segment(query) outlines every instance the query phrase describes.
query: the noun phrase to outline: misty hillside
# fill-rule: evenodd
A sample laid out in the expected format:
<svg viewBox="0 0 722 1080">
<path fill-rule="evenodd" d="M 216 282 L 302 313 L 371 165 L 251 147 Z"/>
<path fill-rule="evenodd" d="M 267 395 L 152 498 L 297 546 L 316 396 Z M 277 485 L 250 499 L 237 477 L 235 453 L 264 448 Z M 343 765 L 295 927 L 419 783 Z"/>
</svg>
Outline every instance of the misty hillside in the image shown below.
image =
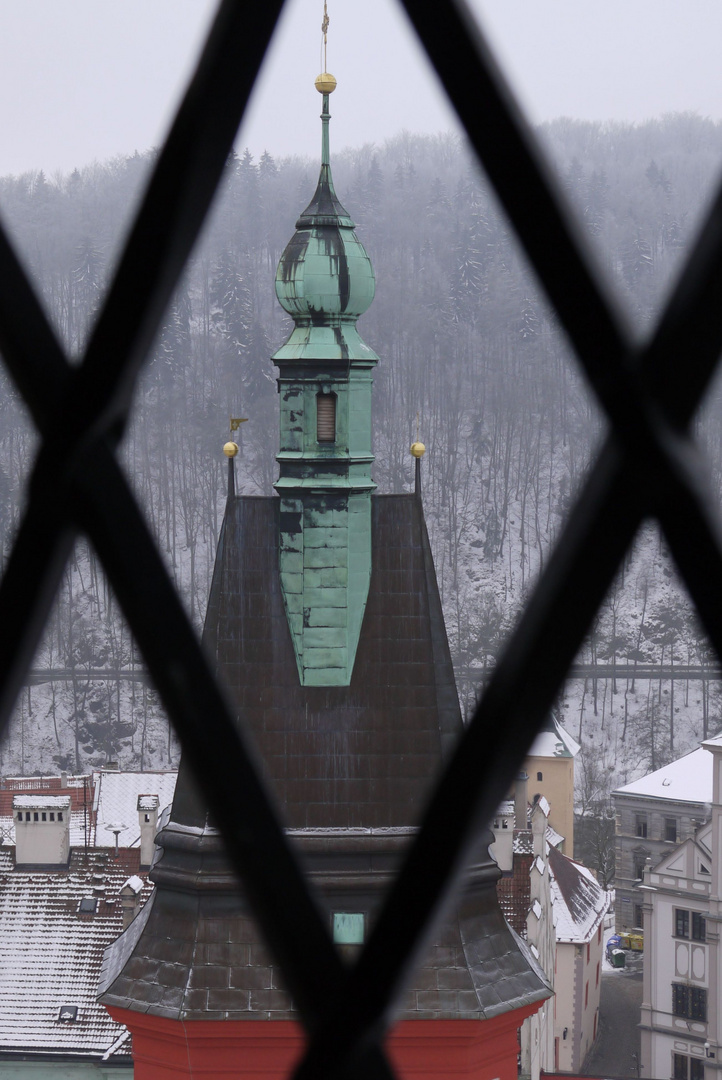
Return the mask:
<svg viewBox="0 0 722 1080">
<path fill-rule="evenodd" d="M 581 378 L 556 320 L 545 304 L 478 169 L 456 138 L 403 135 L 382 145 L 333 156 L 335 185 L 371 257 L 377 280 L 376 300 L 358 327 L 380 357 L 374 392 L 375 479 L 381 491 L 407 491 L 413 479 L 409 445 L 417 433 L 429 449 L 423 463 L 424 499 L 463 704 L 472 707 L 475 681 L 493 661 L 556 538 L 603 429 L 603 421 Z M 133 421 L 122 451 L 125 466 L 197 626 L 201 628 L 223 506 L 228 417 L 243 416 L 237 485 L 242 493 L 272 494 L 277 436 L 275 371 L 269 358 L 291 330 L 272 289 L 276 263 L 315 187 L 317 164 L 296 159 L 276 161 L 267 153 L 257 162 L 247 154 L 229 161 L 221 196 L 170 310 L 137 394 Z M 722 155 L 722 126 L 686 114 L 634 127 L 560 120 L 541 129 L 542 138 L 599 261 L 641 335 L 647 332 L 689 246 Z M 163 767 L 178 760 L 174 740 L 92 552 L 81 542 L 65 575 L 64 590 L 34 666 L 66 675 L 26 688 L 0 757 L 3 774 L 85 768 L 116 758 L 126 768 Z M 111 161 L 51 181 L 41 173 L 0 179 L 0 207 L 64 343 L 76 355 L 82 350 L 153 154 Z M 607 789 L 675 756 L 721 725 L 718 683 L 591 679 L 570 681 L 558 707 L 564 722 L 583 744 L 580 782 Z M 709 664 L 711 658 L 654 526 L 641 533 L 579 659 Z M 35 448 L 34 434 L 5 372 L 0 370 L 0 559 L 6 560 Z M 716 390 L 699 421 L 700 436 L 709 448 L 714 489 L 722 487 L 722 415 Z M 123 674 L 100 682 L 84 676 L 97 667 Z"/>
</svg>

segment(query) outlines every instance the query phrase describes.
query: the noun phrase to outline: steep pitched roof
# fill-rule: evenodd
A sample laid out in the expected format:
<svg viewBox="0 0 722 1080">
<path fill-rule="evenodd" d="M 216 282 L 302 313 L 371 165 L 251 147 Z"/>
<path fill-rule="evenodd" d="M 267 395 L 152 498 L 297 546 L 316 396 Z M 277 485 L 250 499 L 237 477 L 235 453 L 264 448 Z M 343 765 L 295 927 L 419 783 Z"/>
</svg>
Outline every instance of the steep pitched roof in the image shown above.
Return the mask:
<svg viewBox="0 0 722 1080">
<path fill-rule="evenodd" d="M 329 915 L 338 899 L 338 869 L 356 883 L 343 901 L 360 903 L 371 919 L 409 843 L 431 781 L 451 741 L 461 732 L 461 717 L 430 548 L 418 496 L 375 496 L 372 500 L 373 571 L 351 686 L 301 686 L 281 594 L 278 566 L 278 499 L 229 498 L 221 536 L 203 638 L 256 740 L 267 775 L 306 868 Z M 157 887 L 151 902 L 125 934 L 106 952 L 101 991 L 105 1004 L 178 1020 L 297 1019 L 280 975 L 242 898 L 234 899 L 236 883 L 224 860 L 223 849 L 183 760 L 170 818 L 157 837 L 162 852 L 150 872 Z M 407 1018 L 484 1018 L 547 998 L 551 994 L 543 973 L 504 922 L 496 897 L 497 866 L 486 855 L 468 876 L 464 898 L 432 941 L 425 963 L 410 978 L 400 1016 Z"/>
<path fill-rule="evenodd" d="M 580 750 L 580 746 L 558 720 L 550 713 L 545 729 L 538 734 L 529 752 L 529 757 L 576 757 Z"/>
<path fill-rule="evenodd" d="M 107 1054 L 128 1055 L 127 1030 L 114 1021 L 96 999 L 103 950 L 122 930 L 122 911 L 117 894 L 130 875 L 139 875 L 139 852 L 121 851 L 117 860 L 107 852 L 72 852 L 68 871 L 27 871 L 15 868 L 12 850 L 0 849 L 0 923 L 3 933 L 3 953 L 0 968 L 0 1055 L 4 1052 L 53 1053 L 99 1058 Z M 95 912 L 82 913 L 78 908 L 83 898 L 98 900 Z M 152 888 L 142 874 L 141 903 L 149 896 Z M 73 1019 L 60 1020 L 60 1010 L 67 1006 Z"/>
<path fill-rule="evenodd" d="M 554 847 L 548 849 L 548 865 L 550 870 L 552 895 L 554 904 L 557 941 L 580 943 L 589 941 L 598 928 L 610 905 L 611 895 L 599 885 L 590 870 L 562 854 Z"/>
<path fill-rule="evenodd" d="M 218 663 L 245 723 L 252 730 L 288 827 L 397 827 L 415 824 L 445 749 L 461 730 L 462 721 L 429 543 L 420 500 L 412 495 L 383 495 L 372 498 L 373 565 L 369 593 L 350 687 L 301 687 L 283 602 L 278 571 L 279 499 L 240 497 L 228 501 L 209 601 L 204 640 Z M 200 828 L 206 825 L 205 808 L 193 799 L 193 785 L 182 761 L 172 820 Z"/>
</svg>

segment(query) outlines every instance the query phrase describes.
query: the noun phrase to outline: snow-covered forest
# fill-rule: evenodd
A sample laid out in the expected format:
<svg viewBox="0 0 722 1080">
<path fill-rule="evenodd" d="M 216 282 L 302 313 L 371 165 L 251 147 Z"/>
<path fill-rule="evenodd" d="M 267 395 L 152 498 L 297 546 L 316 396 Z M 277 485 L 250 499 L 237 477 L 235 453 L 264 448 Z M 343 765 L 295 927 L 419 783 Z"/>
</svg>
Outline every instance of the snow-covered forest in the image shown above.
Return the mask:
<svg viewBox="0 0 722 1080">
<path fill-rule="evenodd" d="M 374 382 L 375 478 L 381 492 L 408 490 L 413 475 L 408 446 L 418 432 L 429 449 L 422 465 L 425 505 L 464 707 L 473 704 L 474 684 L 494 659 L 548 554 L 603 430 L 603 420 L 482 176 L 458 139 L 402 134 L 386 144 L 333 154 L 336 188 L 370 254 L 377 277 L 377 299 L 360 322 L 360 332 L 381 357 Z M 275 372 L 269 358 L 290 330 L 274 295 L 273 280 L 278 259 L 315 187 L 317 164 L 299 159 L 254 161 L 248 153 L 229 161 L 223 190 L 147 366 L 122 454 L 125 466 L 197 626 L 201 628 L 226 489 L 222 452 L 230 416 L 244 416 L 236 479 L 241 492 L 272 494 L 277 433 Z M 646 333 L 691 242 L 722 157 L 722 126 L 689 114 L 631 127 L 560 120 L 540 130 L 590 243 L 641 334 Z M 178 760 L 172 734 L 92 552 L 81 541 L 65 574 L 65 585 L 34 668 L 59 674 L 26 687 L 0 758 L 3 774 L 85 768 L 112 759 L 127 768 L 164 768 Z M 50 179 L 41 173 L 0 179 L 0 210 L 37 283 L 57 331 L 71 353 L 80 354 L 154 154 L 114 160 Z M 615 786 L 680 754 L 721 726 L 719 682 L 664 679 L 571 679 L 559 704 L 559 715 L 584 747 L 578 769 L 581 802 L 592 804 Z M 646 526 L 597 620 L 580 661 L 710 665 L 712 660 L 655 527 Z M 0 371 L 0 559 L 7 559 L 36 445 L 32 427 L 4 371 Z M 715 493 L 722 487 L 722 410 L 715 390 L 697 424 L 709 452 Z M 86 677 L 99 667 L 112 673 L 103 681 Z"/>
</svg>

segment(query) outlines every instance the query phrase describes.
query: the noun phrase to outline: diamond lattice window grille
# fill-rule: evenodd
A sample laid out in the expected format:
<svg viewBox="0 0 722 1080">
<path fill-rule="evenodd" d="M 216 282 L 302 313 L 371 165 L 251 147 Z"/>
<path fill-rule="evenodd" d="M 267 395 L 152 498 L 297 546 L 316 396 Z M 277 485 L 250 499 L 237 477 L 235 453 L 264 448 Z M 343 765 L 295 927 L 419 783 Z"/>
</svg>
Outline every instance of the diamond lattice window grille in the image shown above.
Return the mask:
<svg viewBox="0 0 722 1080">
<path fill-rule="evenodd" d="M 590 260 L 532 136 L 463 0 L 402 1 L 609 420 L 609 434 L 574 505 L 564 532 L 433 796 L 415 843 L 355 968 L 345 970 L 288 846 L 246 739 L 233 725 L 223 690 L 215 681 L 115 457 L 140 368 L 207 212 L 283 1 L 252 5 L 222 0 L 206 46 L 155 169 L 81 366 L 71 368 L 4 233 L 0 229 L 0 350 L 43 440 L 29 487 L 27 505 L 0 588 L 0 724 L 6 724 L 49 612 L 77 532 L 85 532 L 99 556 L 215 818 L 311 1037 L 297 1077 L 393 1075 L 380 1046 L 396 994 L 453 892 L 480 824 L 490 819 L 524 757 L 640 524 L 647 516 L 657 518 L 718 657 L 722 657 L 722 555 L 717 508 L 707 492 L 705 464 L 689 433 L 689 424 L 714 372 L 722 344 L 722 188 L 712 205 L 690 258 L 648 345 L 636 346 Z"/>
</svg>

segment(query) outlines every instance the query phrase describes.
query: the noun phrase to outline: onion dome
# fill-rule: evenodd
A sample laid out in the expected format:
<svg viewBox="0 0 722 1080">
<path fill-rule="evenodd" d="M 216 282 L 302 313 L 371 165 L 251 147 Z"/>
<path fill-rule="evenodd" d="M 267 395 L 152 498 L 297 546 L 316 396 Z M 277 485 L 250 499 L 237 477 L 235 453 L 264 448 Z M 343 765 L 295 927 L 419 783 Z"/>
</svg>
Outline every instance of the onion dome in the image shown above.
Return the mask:
<svg viewBox="0 0 722 1080">
<path fill-rule="evenodd" d="M 331 173 L 329 147 L 329 95 L 335 87 L 334 77 L 325 73 L 316 80 L 316 88 L 323 94 L 322 125 L 322 162 L 317 188 L 311 201 L 296 223 L 296 231 L 281 257 L 276 274 L 276 293 L 281 306 L 294 318 L 295 328 L 287 343 L 274 355 L 274 361 L 305 360 L 364 360 L 375 362 L 377 357 L 359 336 L 355 326 L 356 319 L 369 307 L 374 297 L 375 281 L 369 257 L 354 231 L 354 223 L 337 198 Z"/>
</svg>

